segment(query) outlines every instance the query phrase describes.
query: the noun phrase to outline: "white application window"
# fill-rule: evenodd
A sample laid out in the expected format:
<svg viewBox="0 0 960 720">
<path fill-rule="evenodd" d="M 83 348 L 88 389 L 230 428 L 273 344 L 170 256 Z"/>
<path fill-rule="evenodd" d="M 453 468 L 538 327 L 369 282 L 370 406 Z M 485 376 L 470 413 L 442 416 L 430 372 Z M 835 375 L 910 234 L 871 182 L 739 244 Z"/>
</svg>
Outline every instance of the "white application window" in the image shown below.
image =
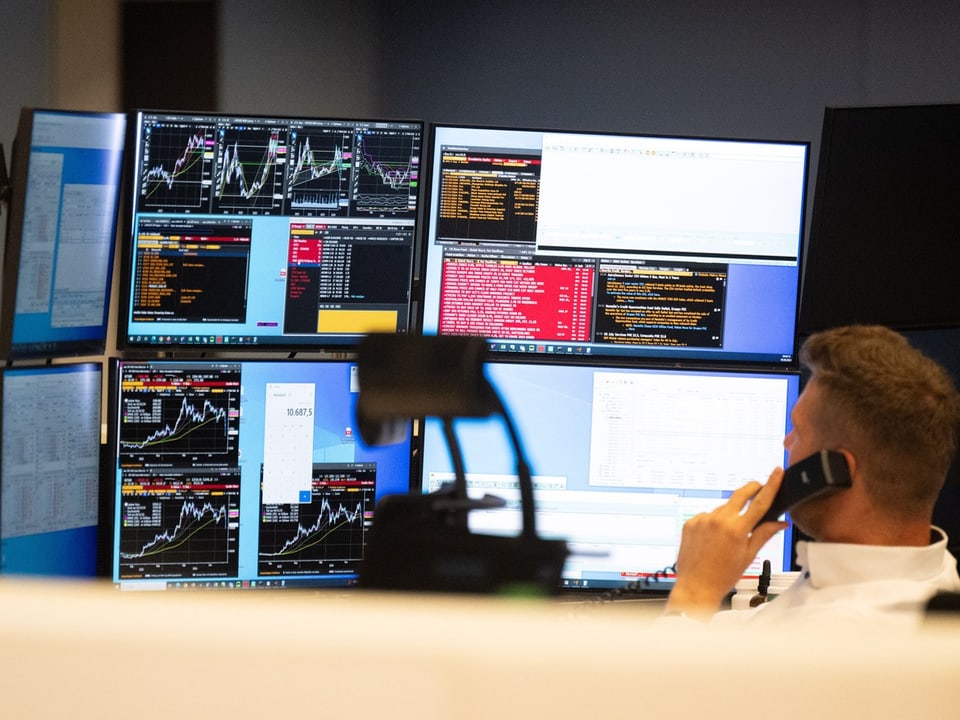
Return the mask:
<svg viewBox="0 0 960 720">
<path fill-rule="evenodd" d="M 783 463 L 784 419 L 787 415 L 787 380 L 778 378 L 746 378 L 700 375 L 633 374 L 597 372 L 594 377 L 589 472 L 591 486 L 724 491 L 735 489 L 749 480 L 765 481 L 771 471 Z"/>
</svg>

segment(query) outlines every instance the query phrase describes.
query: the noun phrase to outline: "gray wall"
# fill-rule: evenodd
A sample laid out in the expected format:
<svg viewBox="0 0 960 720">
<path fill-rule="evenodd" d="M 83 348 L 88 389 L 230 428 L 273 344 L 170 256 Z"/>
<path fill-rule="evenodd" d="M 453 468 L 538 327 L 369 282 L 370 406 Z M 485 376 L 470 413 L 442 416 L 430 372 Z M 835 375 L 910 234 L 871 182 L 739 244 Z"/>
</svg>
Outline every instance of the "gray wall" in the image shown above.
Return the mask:
<svg viewBox="0 0 960 720">
<path fill-rule="evenodd" d="M 273 113 L 338 116 L 351 114 L 369 116 L 380 114 L 378 60 L 381 43 L 377 2 L 373 0 L 221 0 L 221 78 L 219 84 L 220 109 L 230 112 Z"/>
<path fill-rule="evenodd" d="M 8 165 L 10 160 L 12 143 L 21 106 L 43 106 L 50 102 L 51 83 L 50 70 L 50 5 L 46 2 L 31 2 L 27 0 L 0 0 L 0 142 L 4 147 Z"/>
<path fill-rule="evenodd" d="M 937 0 L 926 2 L 803 0 L 791 3 L 750 0 L 731 2 L 604 0 L 562 0 L 534 2 L 488 1 L 474 4 L 438 2 L 384 2 L 384 55 L 396 64 L 383 70 L 385 108 L 396 112 L 443 120 L 638 131 L 804 138 L 818 137 L 823 105 L 960 101 L 960 3 Z"/>
<path fill-rule="evenodd" d="M 380 114 L 442 121 L 543 127 L 818 140 L 824 105 L 960 101 L 960 2 L 936 0 L 919 3 L 890 0 L 800 0 L 790 3 L 749 0 L 735 2 L 684 0 L 487 0 L 475 3 L 440 0 L 221 0 L 221 108 L 232 111 L 313 114 Z M 54 102 L 49 28 L 62 5 L 56 0 L 0 0 L 0 141 L 9 148 L 19 106 Z"/>
</svg>

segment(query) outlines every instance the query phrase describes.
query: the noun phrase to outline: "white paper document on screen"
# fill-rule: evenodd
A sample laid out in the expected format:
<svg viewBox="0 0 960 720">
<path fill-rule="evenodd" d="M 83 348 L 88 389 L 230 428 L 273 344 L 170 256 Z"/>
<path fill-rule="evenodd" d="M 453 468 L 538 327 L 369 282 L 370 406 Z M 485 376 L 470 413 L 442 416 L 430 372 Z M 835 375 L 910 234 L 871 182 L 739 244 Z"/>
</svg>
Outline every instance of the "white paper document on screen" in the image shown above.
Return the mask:
<svg viewBox="0 0 960 720">
<path fill-rule="evenodd" d="M 765 481 L 772 469 L 783 464 L 787 390 L 787 379 L 748 377 L 713 377 L 706 375 L 628 374 L 599 372 L 594 375 L 589 480 L 591 486 L 625 487 L 660 490 L 692 490 L 723 491 L 735 489 L 749 480 Z"/>
<path fill-rule="evenodd" d="M 309 502 L 312 486 L 312 466 L 315 416 L 314 409 L 315 385 L 311 383 L 268 383 L 266 387 L 264 437 L 263 474 L 262 480 L 264 504 Z"/>
<path fill-rule="evenodd" d="M 619 136 L 571 136 L 544 134 L 539 196 L 537 242 L 538 251 L 629 252 L 634 258 L 648 251 L 652 257 L 668 257 L 672 251 L 684 251 L 682 257 L 691 261 L 690 251 L 702 251 L 704 258 L 757 259 L 767 262 L 797 263 L 805 170 L 804 147 L 760 143 Z"/>
<path fill-rule="evenodd" d="M 94 326 L 101 322 L 104 314 L 113 225 L 110 199 L 115 191 L 114 186 L 90 184 L 65 184 L 63 190 L 63 211 L 61 217 L 54 283 L 54 301 L 51 322 L 52 327 Z M 75 272 L 80 266 L 86 269 L 81 273 Z"/>
</svg>

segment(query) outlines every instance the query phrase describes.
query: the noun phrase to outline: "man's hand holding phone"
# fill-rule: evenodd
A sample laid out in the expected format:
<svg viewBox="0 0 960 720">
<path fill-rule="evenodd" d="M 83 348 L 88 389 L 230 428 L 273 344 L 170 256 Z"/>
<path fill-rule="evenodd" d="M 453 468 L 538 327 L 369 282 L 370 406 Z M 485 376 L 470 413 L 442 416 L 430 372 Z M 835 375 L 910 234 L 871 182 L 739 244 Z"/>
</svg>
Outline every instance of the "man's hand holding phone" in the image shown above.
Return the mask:
<svg viewBox="0 0 960 720">
<path fill-rule="evenodd" d="M 777 520 L 779 516 L 801 503 L 850 487 L 852 482 L 847 459 L 841 451 L 823 450 L 790 465 L 787 470 L 777 469 L 772 472 L 766 484 L 750 482 L 733 492 L 728 501 L 711 512 L 696 515 L 684 524 L 676 567 L 677 579 L 667 603 L 667 611 L 706 615 L 712 614 L 752 561 L 763 545 L 788 523 Z"/>
<path fill-rule="evenodd" d="M 778 532 L 788 526 L 787 522 L 771 521 L 758 524 L 773 502 L 782 482 L 784 471 L 778 468 L 771 473 L 766 484 L 752 481 L 734 491 L 727 501 L 712 511 L 694 516 L 684 524 L 676 567 L 677 578 L 665 608 L 668 613 L 681 612 L 691 615 L 708 616 L 715 612 L 724 598 L 736 584 L 764 544 Z"/>
</svg>

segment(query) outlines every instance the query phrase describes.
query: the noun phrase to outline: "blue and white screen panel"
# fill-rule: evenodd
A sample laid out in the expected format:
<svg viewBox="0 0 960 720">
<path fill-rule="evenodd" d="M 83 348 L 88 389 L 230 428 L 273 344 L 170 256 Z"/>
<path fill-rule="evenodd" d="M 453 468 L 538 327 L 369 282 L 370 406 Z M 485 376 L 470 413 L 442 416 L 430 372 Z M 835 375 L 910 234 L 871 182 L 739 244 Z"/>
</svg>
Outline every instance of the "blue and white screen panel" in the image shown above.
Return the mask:
<svg viewBox="0 0 960 720">
<path fill-rule="evenodd" d="M 355 583 L 376 501 L 384 495 L 410 492 L 411 440 L 385 447 L 367 447 L 355 432 L 356 364 L 344 361 L 123 361 L 118 362 L 113 402 L 116 419 L 111 422 L 114 500 L 112 577 L 123 589 L 341 587 Z"/>
<path fill-rule="evenodd" d="M 771 471 L 785 462 L 784 438 L 790 427 L 789 413 L 799 393 L 799 376 L 792 372 L 687 371 L 559 364 L 488 363 L 488 375 L 515 420 L 534 475 L 538 530 L 542 535 L 567 539 L 572 552 L 562 575 L 565 587 L 580 589 L 615 588 L 655 573 L 675 563 L 683 523 L 694 514 L 717 507 L 736 488 L 750 480 L 765 481 Z M 498 420 L 461 420 L 455 426 L 463 450 L 470 494 L 497 494 L 508 500 L 507 509 L 471 511 L 470 527 L 479 532 L 514 535 L 520 528 L 515 460 L 506 435 Z M 421 489 L 430 493 L 454 477 L 440 422 L 429 418 L 424 426 Z M 789 570 L 793 563 L 790 530 L 777 535 L 763 550 L 747 574 L 758 574 L 763 560 L 770 559 L 775 572 Z"/>
<path fill-rule="evenodd" d="M 2 470 L 0 487 L 0 574 L 51 576 L 91 577 L 98 572 L 99 477 L 101 441 L 102 366 L 98 362 L 4 369 L 3 375 Z"/>
<path fill-rule="evenodd" d="M 352 346 L 367 332 L 408 332 L 415 243 L 419 213 L 422 122 L 139 111 L 131 121 L 133 151 L 130 192 L 124 217 L 126 234 L 121 343 L 127 347 L 215 346 L 297 350 Z"/>
<path fill-rule="evenodd" d="M 794 353 L 809 148 L 808 143 L 547 131 L 438 125 L 431 128 L 427 225 L 422 264 L 422 328 L 426 334 L 467 334 L 485 336 L 494 352 L 587 358 L 632 358 L 791 365 Z"/>
</svg>

